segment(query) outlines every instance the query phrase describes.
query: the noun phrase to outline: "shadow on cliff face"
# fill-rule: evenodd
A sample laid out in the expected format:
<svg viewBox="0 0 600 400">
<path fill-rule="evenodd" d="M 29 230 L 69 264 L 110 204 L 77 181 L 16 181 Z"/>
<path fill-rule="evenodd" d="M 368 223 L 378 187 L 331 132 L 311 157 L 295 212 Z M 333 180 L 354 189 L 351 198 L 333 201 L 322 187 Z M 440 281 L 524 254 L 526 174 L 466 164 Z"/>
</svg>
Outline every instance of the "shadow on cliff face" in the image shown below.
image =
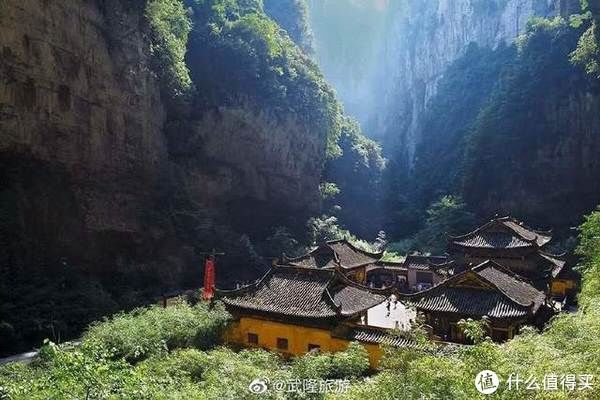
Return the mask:
<svg viewBox="0 0 600 400">
<path fill-rule="evenodd" d="M 204 252 L 214 249 L 227 253 L 219 259 L 218 281 L 221 287 L 231 287 L 234 281 L 252 281 L 262 274 L 272 255 L 262 244 L 269 236 L 276 221 L 305 226 L 302 218 L 295 218 L 283 204 L 279 207 L 246 199 L 227 205 L 229 212 L 221 213 L 207 225 L 203 224 L 202 211 L 187 195 L 182 200 L 168 183 L 163 186 L 160 193 L 151 195 L 137 217 L 138 231 L 125 224 L 121 231 L 113 225 L 101 223 L 105 214 L 98 214 L 99 207 L 90 209 L 88 204 L 97 202 L 97 188 L 88 191 L 74 176 L 77 172 L 38 160 L 27 154 L 0 154 L 0 338 L 0 355 L 29 349 L 48 337 L 55 341 L 67 340 L 78 336 L 88 323 L 121 309 L 129 309 L 152 302 L 162 293 L 172 290 L 201 287 Z M 107 201 L 102 204 L 107 208 L 119 206 Z M 109 198 L 118 191 L 107 189 Z M 177 183 L 166 178 L 166 182 Z"/>
<path fill-rule="evenodd" d="M 159 225 L 149 222 L 143 226 L 148 229 L 142 232 L 92 229 L 86 225 L 90 213 L 86 207 L 92 195 L 74 181 L 74 173 L 54 164 L 43 162 L 23 154 L 0 154 L 0 338 L 0 355 L 30 348 L 48 337 L 57 342 L 77 336 L 88 323 L 118 310 L 146 304 L 163 291 L 189 281 L 189 285 L 199 285 L 200 277 L 185 273 L 185 265 L 193 265 L 194 251 L 181 246 L 168 257 L 155 246 L 160 245 L 171 251 L 173 246 L 158 240 L 165 236 Z"/>
<path fill-rule="evenodd" d="M 97 280 L 89 279 L 87 268 L 79 263 L 82 258 L 81 249 L 86 237 L 81 225 L 82 211 L 71 188 L 67 172 L 21 155 L 1 155 L 0 160 L 0 335 L 0 354 L 27 348 L 32 343 L 37 343 L 45 337 L 67 338 L 81 329 L 85 323 L 115 309 L 115 303 Z"/>
</svg>

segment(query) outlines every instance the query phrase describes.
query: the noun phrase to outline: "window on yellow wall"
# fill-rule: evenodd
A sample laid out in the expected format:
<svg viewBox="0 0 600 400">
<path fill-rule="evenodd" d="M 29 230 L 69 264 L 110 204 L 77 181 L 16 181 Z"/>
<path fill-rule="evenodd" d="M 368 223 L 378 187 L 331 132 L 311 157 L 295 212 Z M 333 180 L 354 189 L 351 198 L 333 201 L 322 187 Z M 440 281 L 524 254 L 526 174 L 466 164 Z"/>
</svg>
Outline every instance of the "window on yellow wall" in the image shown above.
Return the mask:
<svg viewBox="0 0 600 400">
<path fill-rule="evenodd" d="M 247 339 L 249 344 L 258 344 L 258 335 L 254 333 L 248 333 L 247 335 Z"/>
<path fill-rule="evenodd" d="M 288 339 L 286 338 L 277 338 L 277 348 L 281 350 L 287 350 L 288 348 Z"/>
<path fill-rule="evenodd" d="M 320 345 L 316 344 L 309 343 L 308 346 L 308 351 L 320 351 Z"/>
</svg>

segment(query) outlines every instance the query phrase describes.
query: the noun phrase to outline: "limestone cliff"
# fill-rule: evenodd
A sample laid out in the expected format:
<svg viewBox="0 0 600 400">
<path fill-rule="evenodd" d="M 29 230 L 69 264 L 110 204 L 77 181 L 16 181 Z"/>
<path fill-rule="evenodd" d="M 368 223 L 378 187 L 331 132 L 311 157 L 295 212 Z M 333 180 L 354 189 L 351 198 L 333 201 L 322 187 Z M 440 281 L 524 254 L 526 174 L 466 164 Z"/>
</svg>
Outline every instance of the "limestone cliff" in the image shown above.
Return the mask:
<svg viewBox="0 0 600 400">
<path fill-rule="evenodd" d="M 201 109 L 168 111 L 156 73 L 152 69 L 149 26 L 144 14 L 145 2 L 115 0 L 77 1 L 8 0 L 0 2 L 0 157 L 2 183 L 0 205 L 3 267 L 34 269 L 59 262 L 114 279 L 115 270 L 138 268 L 157 286 L 165 288 L 199 284 L 201 257 L 193 250 L 226 249 L 247 233 L 260 239 L 272 232 L 274 224 L 302 226 L 307 217 L 319 207 L 318 187 L 325 156 L 326 138 L 313 133 L 306 121 L 287 110 L 273 111 L 249 98 L 244 102 L 217 102 Z M 207 92 L 202 82 L 195 82 L 199 93 Z M 232 69 L 243 69 L 232 60 L 226 60 Z"/>
<path fill-rule="evenodd" d="M 26 0 L 0 2 L 0 149 L 5 191 L 14 193 L 11 202 L 21 229 L 29 234 L 44 229 L 46 238 L 54 237 L 59 243 L 52 243 L 53 250 L 75 262 L 89 261 L 101 235 L 113 235 L 130 239 L 146 235 L 140 217 L 149 206 L 167 156 L 165 139 L 161 131 L 164 117 L 159 90 L 153 75 L 148 68 L 147 42 L 144 37 L 146 28 L 139 7 L 118 1 L 86 2 Z M 44 182 L 45 174 L 53 175 L 59 181 L 58 186 Z M 77 250 L 84 242 L 91 248 Z"/>
<path fill-rule="evenodd" d="M 501 43 L 510 43 L 521 33 L 532 16 L 548 16 L 571 13 L 577 10 L 578 0 L 406 0 L 392 1 L 370 0 L 361 1 L 343 0 L 340 8 L 340 2 L 315 0 L 309 2 L 318 58 L 325 74 L 335 87 L 348 110 L 359 119 L 365 132 L 383 142 L 387 154 L 400 152 L 392 158 L 401 158 L 404 164 L 412 167 L 416 145 L 420 139 L 420 119 L 430 100 L 437 91 L 438 83 L 448 66 L 464 54 L 469 44 L 492 48 Z"/>
<path fill-rule="evenodd" d="M 408 165 L 412 165 L 416 146 L 420 136 L 420 118 L 437 89 L 438 82 L 450 64 L 464 54 L 469 44 L 474 43 L 482 47 L 494 48 L 501 43 L 510 43 L 521 33 L 532 16 L 552 16 L 566 11 L 572 2 L 553 0 L 435 0 L 431 1 L 406 1 L 396 11 L 396 16 L 379 54 L 382 67 L 374 71 L 371 79 L 375 86 L 374 91 L 382 101 L 369 114 L 365 122 L 368 131 L 382 136 L 385 142 L 401 148 Z"/>
</svg>

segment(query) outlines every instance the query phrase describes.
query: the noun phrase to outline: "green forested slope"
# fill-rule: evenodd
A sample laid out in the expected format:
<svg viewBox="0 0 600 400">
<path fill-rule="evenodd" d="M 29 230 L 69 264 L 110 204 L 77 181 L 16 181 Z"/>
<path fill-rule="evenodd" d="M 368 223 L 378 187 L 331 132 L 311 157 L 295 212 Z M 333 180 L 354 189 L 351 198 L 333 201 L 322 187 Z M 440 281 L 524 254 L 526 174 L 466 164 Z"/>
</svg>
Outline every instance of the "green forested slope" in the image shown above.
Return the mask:
<svg viewBox="0 0 600 400">
<path fill-rule="evenodd" d="M 600 107 L 600 83 L 595 67 L 598 57 L 595 23 L 590 12 L 569 18 L 535 19 L 530 22 L 526 31 L 513 45 L 493 50 L 478 48 L 474 45 L 444 73 L 439 85 L 439 89 L 423 119 L 422 139 L 417 149 L 414 169 L 409 176 L 403 175 L 403 168 L 390 171 L 390 182 L 396 182 L 396 191 L 388 194 L 392 205 L 391 210 L 401 210 L 409 206 L 423 209 L 441 196 L 451 194 L 462 196 L 470 209 L 485 219 L 496 213 L 511 213 L 540 226 L 553 226 L 559 230 L 577 224 L 581 215 L 593 208 L 598 201 L 597 177 L 600 172 L 600 165 L 592 154 L 600 148 L 600 121 L 597 111 Z M 401 215 L 394 222 L 401 222 L 407 216 Z M 398 195 L 398 187 L 402 187 L 404 197 Z"/>
</svg>

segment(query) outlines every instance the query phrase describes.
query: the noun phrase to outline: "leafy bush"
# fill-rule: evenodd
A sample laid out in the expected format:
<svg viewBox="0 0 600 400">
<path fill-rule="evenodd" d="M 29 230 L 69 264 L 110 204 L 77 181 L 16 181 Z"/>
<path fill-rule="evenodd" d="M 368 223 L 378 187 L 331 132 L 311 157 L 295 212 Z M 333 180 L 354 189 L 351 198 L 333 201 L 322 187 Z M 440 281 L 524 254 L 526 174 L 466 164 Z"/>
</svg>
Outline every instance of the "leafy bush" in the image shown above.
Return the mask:
<svg viewBox="0 0 600 400">
<path fill-rule="evenodd" d="M 331 353 L 326 353 L 312 352 L 297 358 L 293 361 L 291 369 L 291 375 L 296 379 L 331 379 L 354 378 L 363 376 L 369 370 L 369 363 L 368 354 L 363 345 L 357 342 L 351 342 L 347 349 L 341 352 Z"/>
<path fill-rule="evenodd" d="M 10 364 L 0 368 L 0 385 L 6 389 L 10 399 L 48 399 L 52 398 L 63 399 L 73 398 L 88 399 L 103 399 L 108 398 L 115 393 L 132 374 L 129 364 L 122 360 L 114 360 L 107 358 L 105 352 L 90 348 L 66 351 L 52 342 L 46 342 L 40 351 L 40 360 L 36 361 L 32 365 L 16 364 Z"/>
<path fill-rule="evenodd" d="M 292 365 L 291 371 L 291 375 L 300 379 L 315 379 L 329 377 L 332 373 L 332 362 L 331 355 L 327 353 L 311 352 L 304 356 L 295 359 Z"/>
<path fill-rule="evenodd" d="M 588 74 L 600 79 L 600 6 L 597 1 L 581 0 L 583 14 L 571 16 L 571 25 L 577 29 L 584 24 L 588 27 L 580 37 L 576 48 L 571 54 L 571 61 L 576 64 L 583 66 Z"/>
<path fill-rule="evenodd" d="M 430 205 L 426 212 L 427 216 L 424 226 L 409 240 L 402 242 L 396 242 L 395 249 L 399 250 L 403 249 L 416 250 L 427 253 L 437 254 L 444 253 L 446 246 L 446 234 L 456 234 L 468 231 L 474 225 L 474 215 L 468 211 L 466 205 L 460 197 L 452 196 L 444 196 Z"/>
<path fill-rule="evenodd" d="M 352 342 L 345 351 L 332 354 L 332 360 L 331 377 L 336 378 L 359 377 L 365 374 L 369 368 L 369 361 L 368 354 L 363 345 L 357 342 Z"/>
<path fill-rule="evenodd" d="M 583 285 L 579 299 L 580 306 L 585 307 L 593 307 L 593 304 L 597 299 L 598 294 L 600 294 L 600 206 L 596 211 L 586 216 L 584 221 L 580 228 L 579 243 L 576 252 L 581 258 L 579 269 L 585 278 L 585 284 Z"/>
<path fill-rule="evenodd" d="M 313 217 L 308 221 L 309 235 L 313 244 L 318 244 L 326 241 L 342 239 L 350 236 L 350 232 L 342 228 L 338 225 L 338 221 L 337 217 L 324 215 L 320 217 Z"/>
<path fill-rule="evenodd" d="M 156 306 L 136 310 L 130 313 L 122 313 L 102 322 L 91 325 L 84 337 L 84 345 L 95 346 L 108 350 L 117 358 L 122 357 L 131 362 L 135 362 L 156 354 L 161 354 L 170 349 L 185 347 L 195 347 L 206 349 L 218 343 L 229 319 L 229 315 L 219 304 L 211 311 L 207 303 L 201 302 L 193 307 L 182 301 L 174 305 L 164 308 Z"/>
<path fill-rule="evenodd" d="M 188 69 L 185 63 L 185 56 L 187 48 L 188 36 L 192 28 L 192 23 L 182 0 L 149 0 L 146 4 L 145 15 L 151 27 L 151 53 L 154 58 L 154 65 L 169 94 L 174 97 L 182 96 L 190 89 L 192 84 Z"/>
<path fill-rule="evenodd" d="M 325 141 L 327 156 L 333 158 L 342 153 L 337 143 L 341 132 L 342 107 L 336 99 L 334 92 L 324 79 L 318 67 L 264 11 L 261 1 L 223 0 L 189 0 L 193 15 L 194 28 L 190 36 L 187 58 L 193 82 L 199 88 L 195 100 L 195 107 L 203 109 L 218 106 L 244 106 L 249 104 L 272 112 L 278 116 L 293 115 L 307 127 L 309 131 Z"/>
<path fill-rule="evenodd" d="M 486 340 L 474 345 L 449 354 L 431 354 L 404 349 L 393 349 L 382 363 L 384 370 L 370 381 L 356 385 L 346 394 L 335 397 L 340 399 L 389 398 L 471 399 L 479 396 L 473 384 L 474 376 L 484 368 L 495 371 L 504 380 L 494 396 L 503 399 L 516 399 L 530 398 L 534 394 L 536 399 L 595 399 L 600 397 L 600 386 L 593 384 L 591 389 L 570 391 L 560 389 L 556 391 L 540 390 L 533 392 L 521 384 L 519 389 L 507 389 L 506 379 L 512 374 L 517 374 L 523 379 L 535 377 L 540 386 L 545 375 L 555 374 L 559 376 L 566 374 L 590 374 L 596 377 L 600 372 L 600 289 L 600 209 L 588 215 L 581 227 L 579 253 L 582 257 L 583 289 L 579 297 L 580 312 L 557 315 L 541 334 L 534 329 L 525 329 L 514 339 L 503 344 L 499 344 Z M 466 323 L 479 338 L 482 332 L 479 322 L 471 321 Z"/>
</svg>

